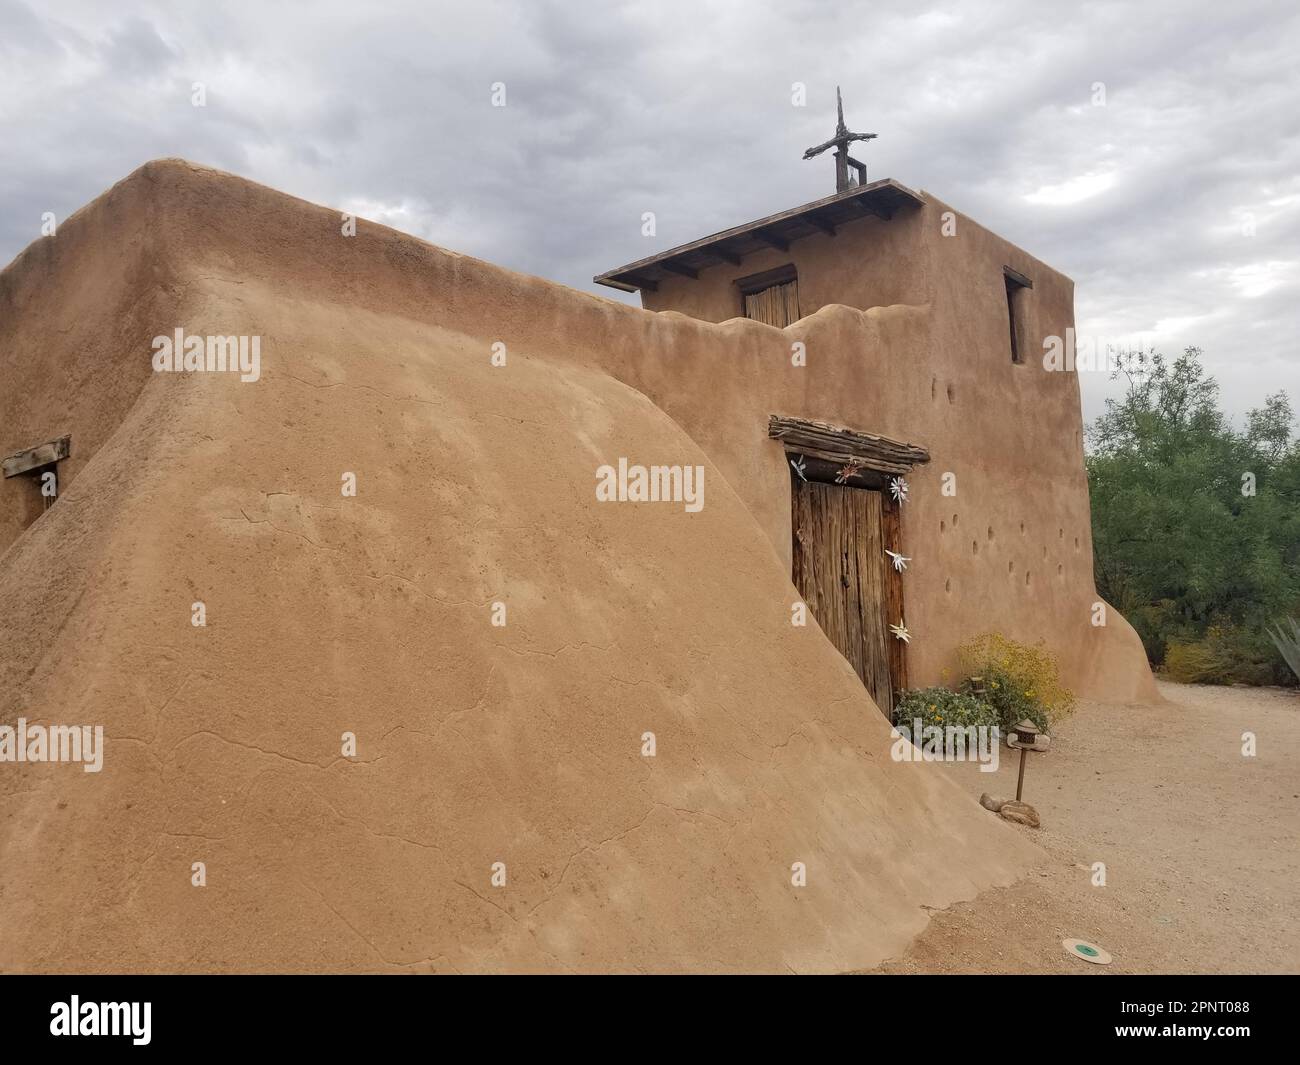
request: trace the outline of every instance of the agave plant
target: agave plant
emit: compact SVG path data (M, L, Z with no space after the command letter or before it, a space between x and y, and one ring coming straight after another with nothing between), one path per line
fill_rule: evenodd
M1278 623L1276 630L1267 630L1269 635L1293 673L1300 679L1300 625L1293 617ZM1284 629L1287 623L1290 627L1289 633Z

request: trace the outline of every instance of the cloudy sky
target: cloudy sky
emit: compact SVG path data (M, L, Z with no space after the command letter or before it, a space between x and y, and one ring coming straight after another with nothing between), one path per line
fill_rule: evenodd
M870 174L931 191L1074 278L1079 332L1173 351L1199 345L1237 416L1280 387L1300 401L1300 6L1288 1L1098 3L1015 0L896 5L837 2L487 2L157 3L0 0L0 263L37 237L43 211L64 217L151 157L182 156L374 219L459 251L596 292L590 277L608 268L834 191L829 162L801 162L801 150L830 136L836 83L843 85L849 126L880 135L862 151ZM1084 377L1088 416L1116 389L1101 375ZM657 237L640 235L642 212L657 213ZM491 107L492 83L506 84L506 107ZM793 83L807 85L807 106L792 106ZM192 106L193 83L205 85L206 107Z

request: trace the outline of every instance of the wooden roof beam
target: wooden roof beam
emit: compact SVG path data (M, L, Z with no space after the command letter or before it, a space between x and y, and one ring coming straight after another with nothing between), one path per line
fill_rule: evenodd
M769 230L756 230L753 234L755 238L768 245L782 252L788 252L790 245L788 240Z
M672 260L666 260L658 264L664 269L671 272L688 278L694 280L698 279L698 271L694 269L681 264Z
M750 242L764 243L786 252L793 237L764 232L775 227L799 226L802 232L808 214L825 211L827 216L844 216L845 222L867 212L859 205L882 199L888 205L875 211L879 217L890 218L895 209L910 204L919 206L926 202L920 195L890 179L882 179L863 186L858 186L789 210L728 229L601 274L593 279L596 283L620 288L631 285L630 279L668 260L687 254L701 253L737 265L729 256L742 258L753 250ZM725 242L729 246L719 251L719 245Z
M836 227L828 218L823 215L816 213L809 213L806 217L807 221L828 236L832 237L836 236Z

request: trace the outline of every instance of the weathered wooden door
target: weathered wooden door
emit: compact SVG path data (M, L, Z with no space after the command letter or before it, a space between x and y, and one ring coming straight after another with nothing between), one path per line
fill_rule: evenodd
M897 512L882 492L827 483L793 480L793 571L794 583L822 629L853 667L885 716L891 716L896 669L891 669L891 660L901 656L901 650L892 649L889 610L895 606L894 570L885 554L887 527L893 527Z

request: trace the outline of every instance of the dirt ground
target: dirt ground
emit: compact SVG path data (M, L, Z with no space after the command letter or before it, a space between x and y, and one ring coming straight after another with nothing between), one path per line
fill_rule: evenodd
M1015 826L1044 847L1048 861L1017 884L934 914L930 925L905 953L872 971L882 973L1300 973L1300 693L1282 690L1193 686L1160 682L1167 705L1149 708L1085 702L1059 727L1050 753L1029 755L1023 797L1037 808L1044 825L1038 830ZM1019 755L1004 748L997 773L981 773L970 763L943 766L972 795L1014 796ZM1060 947L1065 938L1080 938L1103 946L1115 959L1108 968L1072 959ZM1256 734L1257 756L1241 755L1245 731ZM1092 886L1094 862L1105 862L1105 886Z

